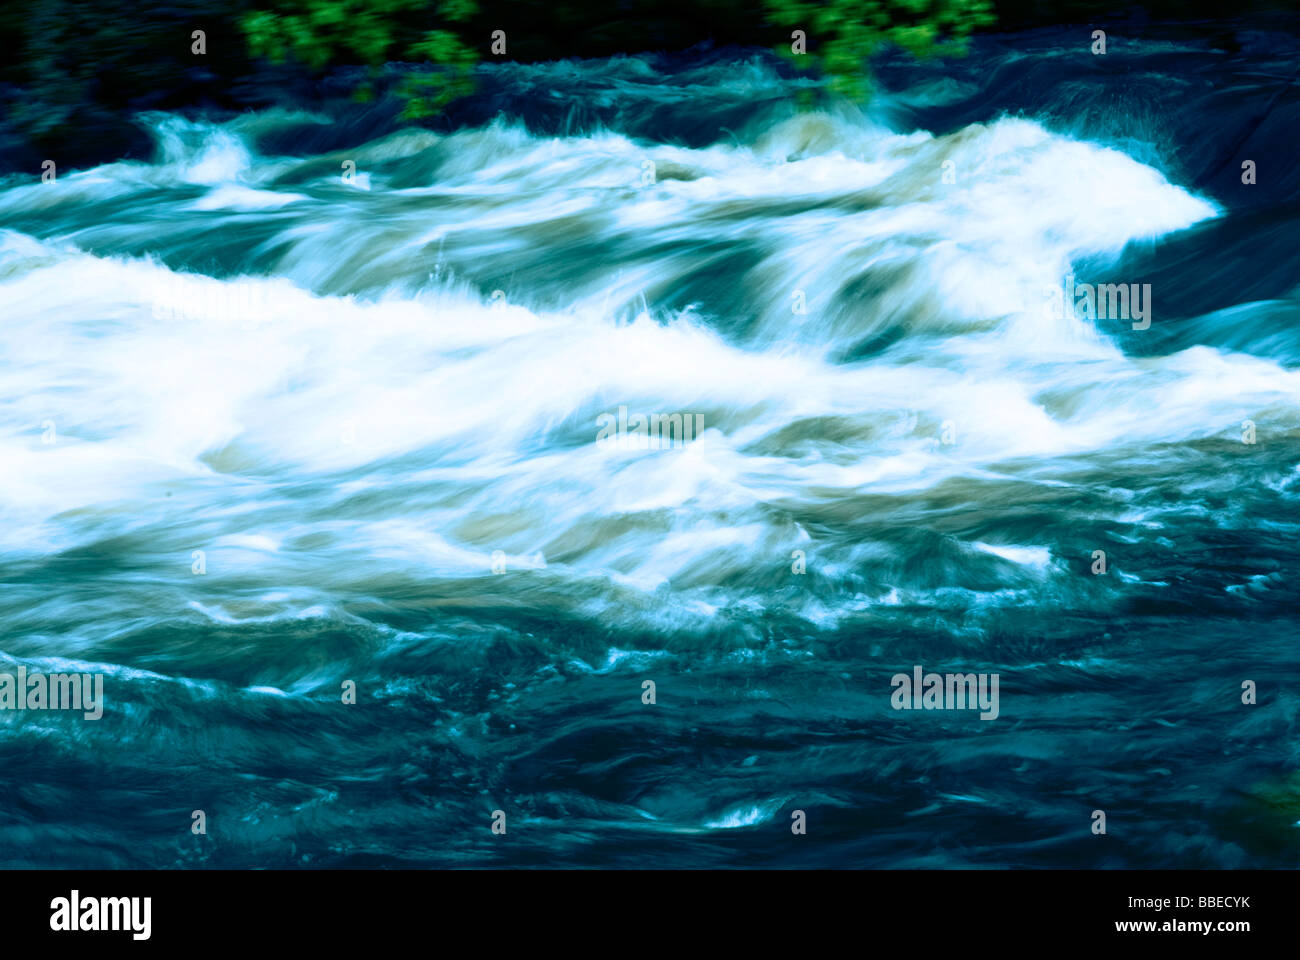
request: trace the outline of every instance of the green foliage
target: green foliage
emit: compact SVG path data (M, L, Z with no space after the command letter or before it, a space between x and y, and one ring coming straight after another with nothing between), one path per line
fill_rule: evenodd
M859 100L868 94L871 84L865 61L876 51L890 44L922 57L962 54L966 40L976 28L995 24L992 0L763 0L770 21L783 27L805 31L809 48L805 55L795 55L787 42L777 49L803 67L819 67L829 78L830 90Z
M473 70L478 60L478 53L464 44L451 31L435 30L429 32L424 39L410 48L412 54L444 67L437 77L425 75L408 78L398 91L405 101L402 118L415 119L435 114L453 100L473 91ZM464 0L471 5L474 0Z
M688 48L707 38L746 46L772 42L774 25L807 31L810 55L796 58L803 66L815 61L837 90L859 95L868 91L864 61L886 42L925 54L950 52L978 26L991 22L990 5L996 5L1001 21L1020 15L1019 25L1041 21L1043 0L766 0L768 19L753 15L753 0L619 0L600 4L583 0L227 0L145 0L126 14L119 0L0 0L0 160L0 169L37 164L46 156L87 163L148 154L153 141L133 117L140 111L214 106L224 110L258 109L306 91L334 94L335 86L312 83L337 67L365 67L349 94L359 102L375 99L387 88L385 62L420 60L432 69L400 80L396 92L405 99L403 118L429 117L472 90L477 64L493 28L510 28L510 58L521 62ZM1101 9L1115 0L1059 0L1072 9ZM198 28L205 32L206 53L193 54L191 33ZM1174 9L1208 0L1143 0ZM1238 0L1246 6L1296 0Z
M250 52L280 64L291 59L316 71L338 64L363 64L374 68L391 59L423 60L439 68L436 74L407 78L398 91L405 101L403 118L412 119L436 114L450 102L473 91L473 70L479 59L476 49L466 45L454 31L428 27L431 18L444 25L463 23L479 13L476 0L444 0L431 4L423 0L271 0L270 6L248 12L239 20ZM356 91L358 99L371 96L369 85Z

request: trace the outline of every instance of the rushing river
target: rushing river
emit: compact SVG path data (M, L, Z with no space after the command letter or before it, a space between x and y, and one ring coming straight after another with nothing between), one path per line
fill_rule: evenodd
M1294 866L1300 857L1300 538L1300 84L1294 38L1241 31L1233 43L1112 36L1105 57L1092 55L1087 29L984 38L960 61L882 64L870 109L798 107L806 80L757 50L484 68L483 89L453 132L373 133L374 107L334 117L280 110L214 123L145 114L159 145L156 160L7 177L0 198L0 671L103 674L103 717L53 710L0 713L0 862L7 866ZM997 718L971 710L895 710L891 677L917 668L1000 677ZM644 447L634 427L653 414L692 433ZM1122 283L1130 316L1110 301L1076 292Z

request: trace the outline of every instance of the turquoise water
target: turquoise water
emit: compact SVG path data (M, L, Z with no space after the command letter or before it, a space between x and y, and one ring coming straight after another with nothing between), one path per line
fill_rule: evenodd
M456 132L368 130L365 108L346 118L283 110L212 122L144 114L159 144L156 160L8 179L0 192L0 670L104 674L105 714L0 711L0 861L7 866L1283 866L1296 864L1297 585L1300 397L1300 181L1290 158L1299 111L1293 38L1244 34L1232 53L1193 39L1113 43L1104 63L1062 30L983 40L965 61L884 65L873 106L799 113L789 70L753 50L493 68ZM914 670L999 675L999 713L893 710L891 677ZM1148 285L1149 321L1050 307L1068 276L1078 284ZM599 432L626 416L684 416L690 441L605 443Z

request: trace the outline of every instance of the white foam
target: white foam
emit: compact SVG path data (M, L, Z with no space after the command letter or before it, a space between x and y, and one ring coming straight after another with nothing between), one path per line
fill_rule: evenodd
M149 176L211 185L203 210L320 207L318 221L286 221L282 271L290 276L370 263L472 228L506 254L525 248L548 217L580 218L587 237L642 249L643 260L621 273L594 256L567 310L494 304L453 281L413 297L404 275L378 303L312 294L288 279L180 277L155 261L96 257L7 232L0 247L0 357L1 544L9 551L47 552L161 522L163 491L184 493L188 514L167 515L180 533L159 552L217 548L237 568L255 567L276 587L327 579L354 587L394 573L455 579L487 576L499 549L511 574L652 597L665 586L691 585L673 611L652 602L626 616L707 618L752 599L714 587L727 572L780 566L809 533L781 525L774 507L815 508L831 497L922 491L952 477L988 477L997 464L1217 436L1248 418L1285 427L1300 423L1300 376L1266 360L1199 347L1166 357L1131 359L1084 321L1047 318L1038 307L1042 284L1059 282L1074 255L1103 255L1216 215L1215 208L1119 152L1054 135L1025 120L1003 120L942 136L851 129L838 122L781 130L765 144L694 149L639 145L613 134L540 140L502 125L431 140L420 149L448 149L436 186L468 206L463 225L435 223L429 207L391 245L367 224L334 229L332 199L272 190L235 133L170 120L160 126L165 160ZM720 241L753 235L757 260L745 279L771 292L772 307L758 322L781 336L729 338L693 313L619 323L601 304L696 266L665 252L680 237ZM635 414L700 414L705 430L683 449L629 450L597 446L597 418L624 405ZM884 265L896 266L895 283L860 313L828 320L816 295ZM888 313L907 327L895 349L858 364L833 363L829 354ZM1048 547L975 543L976 548L1042 571L1052 562ZM0 193L0 212L29 209L48 195L26 187ZM647 148L659 167L695 177L633 184ZM815 310L794 323L788 292L802 286ZM953 160L960 187L942 183L943 160ZM897 589L862 603L901 604ZM56 425L56 442L41 441L44 422Z

